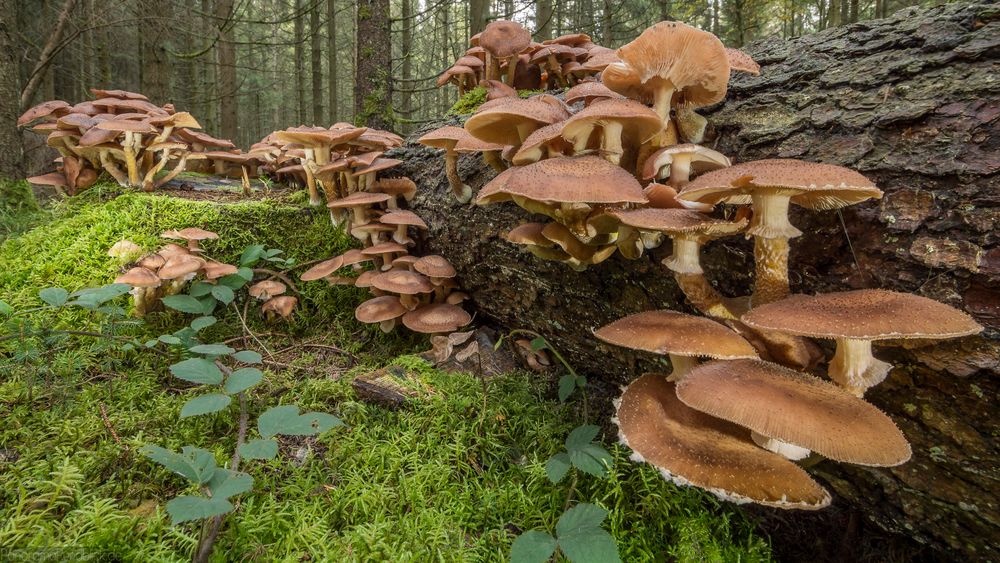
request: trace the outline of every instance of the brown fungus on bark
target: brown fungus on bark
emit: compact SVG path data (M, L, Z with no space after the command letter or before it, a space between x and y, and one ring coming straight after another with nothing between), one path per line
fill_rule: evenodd
M458 170L458 153L454 150L458 142L470 134L464 129L454 126L445 126L428 133L419 138L418 142L424 145L445 150L445 169L448 182L454 196L459 203L466 203L470 201L473 193L471 188L461 180Z

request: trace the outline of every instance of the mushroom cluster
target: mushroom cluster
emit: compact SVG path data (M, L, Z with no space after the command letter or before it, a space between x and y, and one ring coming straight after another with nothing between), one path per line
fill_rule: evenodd
M28 109L17 121L17 125L47 136L47 145L58 150L61 156L57 161L57 171L28 179L31 183L54 186L58 190L73 194L92 185L103 169L122 186L137 187L150 191L168 182L185 169L189 161L207 158L204 151L211 148L227 150L235 148L232 142L215 138L196 130L202 127L190 113L175 110L172 104L157 106L142 94L120 90L91 89L95 99L71 105L63 101L48 101ZM172 166L167 173L156 178L168 165Z
M498 90L506 92L512 89L549 89L577 85L600 73L608 65L619 60L615 50L595 44L588 35L580 33L565 35L539 43L532 40L530 32L516 22L505 20L496 20L487 25L484 30L470 38L470 48L439 76L437 83L439 87L454 83L460 96L480 84L491 91Z
M131 292L135 315L139 317L161 308L160 298L178 294L192 281L198 278L210 285L224 283L227 276L239 275L239 267L209 258L200 244L204 241L219 239L219 234L199 228L190 227L165 231L161 238L174 241L166 244L153 253L146 254L129 263L125 272L116 278L115 282L132 286ZM262 302L262 311L267 318L279 317L289 318L297 303L297 297L286 295L287 287L282 282L266 279L249 287L249 294ZM108 252L110 256L126 260L142 253L142 249L129 241L123 240L116 243Z

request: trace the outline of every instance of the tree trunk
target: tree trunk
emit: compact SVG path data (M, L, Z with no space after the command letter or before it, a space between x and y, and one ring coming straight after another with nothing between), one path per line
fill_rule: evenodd
M304 52L304 33L303 4L302 0L295 0L294 7L294 72L297 108L297 114L295 120L297 124L303 124L306 118L307 113L305 77L304 76L305 61Z
M19 97L21 107L25 109L30 106L36 91L50 73L52 63L59 50L65 30L70 21L76 0L65 0L58 17L34 66L26 84Z
M22 148L21 137L15 125L20 112L19 101L20 97L19 70L17 56L17 41L14 36L17 24L18 4L17 0L0 0L0 178L20 178L22 174Z
M536 24L535 39L540 41L552 38L553 20L553 7L552 0L537 0L535 7L535 20ZM606 4L606 9L611 6Z
M311 71L312 101L312 115L313 125L322 126L324 122L323 113L322 93L323 87L321 44L320 17L320 9L318 4L311 9L310 18Z
M171 77L170 78L171 63L163 43L170 31L170 27L160 24L162 18L171 18L171 2L162 2L158 0L144 0L141 4L142 13L136 23L136 32L140 40L141 65L140 69L140 91L149 97L154 103L161 104L174 101L170 93Z
M238 136L236 62L235 45L233 41L232 22L233 0L216 0L215 10L217 25L221 26L219 31L220 36L216 46L218 57L219 92L220 106L220 133L222 137L236 141Z
M328 59L328 104L329 120L331 124L338 121L339 117L338 91L338 71L336 12L336 4L335 0L327 0L327 37Z
M356 39L355 110L355 123L390 131L393 127L392 98L392 83L390 79L391 61L390 17L388 0L363 0L356 3L356 22L355 35Z
M469 35L474 35L482 31L488 22L489 16L489 0L469 0ZM445 3L446 7L450 3Z
M404 90L401 94L400 105L400 112L404 119L413 120L412 96L411 92L416 85L410 81L412 77L413 47L413 27L415 23L412 12L412 0L401 0L401 38L399 55L402 59L401 70L401 76ZM409 127L403 131L409 131Z
M907 9L886 20L841 27L789 41L771 38L746 47L762 64L761 77L735 76L725 103L706 113L710 124L708 144L739 162L765 158L795 158L846 165L875 180L885 193L884 199L844 208L845 232L836 213L795 210L791 221L807 234L793 241L791 263L793 292L808 293L876 287L921 294L963 309L988 328L984 335L917 348L878 348L875 353L898 367L866 397L892 417L913 444L913 460L897 468L862 468L825 461L809 469L837 493L836 506L860 509L872 523L943 551L945 559L1000 560L999 420L994 406L1000 391L1000 253L997 225L1000 217L1000 108L994 75L1000 56L1000 14L990 5L949 4L924 11ZM480 317L510 328L529 328L544 334L575 366L599 378L622 384L653 366L649 358L597 343L590 331L633 312L664 308L693 311L659 260L669 254L669 244L633 262L616 257L580 273L520 251L501 236L530 217L511 203L481 207L457 205L451 197L438 154L411 141L399 151L407 165L401 170L421 187L412 207L431 226L425 250L444 255L457 268L460 285L473 296ZM702 255L707 275L726 295L747 295L753 270L751 244L739 237L710 242ZM494 176L475 156L462 156L458 167L463 180L478 189ZM804 516L783 517L799 523Z

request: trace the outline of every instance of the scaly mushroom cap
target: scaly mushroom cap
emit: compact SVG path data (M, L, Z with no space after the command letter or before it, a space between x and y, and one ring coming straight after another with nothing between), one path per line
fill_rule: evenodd
M746 226L748 222L746 218L736 221L729 221L713 218L691 210L678 209L642 208L638 209L611 212L615 217L624 224L642 230L662 232L668 234L695 234L708 238L727 236L741 232Z
M621 95L611 90L601 82L583 82L571 88L565 92L565 100L568 105L583 100L587 104L600 99L620 99Z
M827 381L771 363L758 360L711 361L691 369L677 385L676 392L679 399L689 407L750 429L766 437L811 450L836 461L869 466L895 466L906 462L911 456L910 445L891 419L874 406Z
M275 296L283 294L287 291L287 285L276 280L264 280L251 286L248 291L251 296L257 299L265 301Z
M516 55L531 43L531 34L522 26L518 23L506 20L495 20L486 26L479 36L479 45L488 51L496 58L505 58Z
M448 125L431 131L422 136L418 140L419 143L430 147L443 149L452 150L459 141L470 136L466 130L460 127Z
M631 139L633 144L637 145L643 143L658 132L662 125L660 118L653 110L643 104L633 100L625 99L608 99L595 102L573 116L563 124L562 136L568 141L574 144L579 137L588 137L596 126L606 122L614 121L623 125L621 136Z
M359 305L355 310L355 318L360 322L368 324L381 322L397 318L402 316L408 311L401 303L397 296L388 295L373 298L366 301Z
M114 132L126 132L148 134L153 134L159 131L147 122L116 119L98 123L95 127L97 129Z
M537 96L528 99L512 98L501 98L484 103L465 123L465 128L472 136L488 142L506 145L520 145L522 141L522 130L524 138L536 129L569 118L569 112L553 103L549 103Z
M712 320L667 310L643 312L625 317L598 329L593 333L597 338L607 343L632 349L660 354L670 354L689 357L704 357L726 360L757 358L757 354L752 345L726 326Z
M645 374L627 387L618 404L616 421L621 441L634 451L633 460L650 463L659 469L665 478L679 485L692 485L702 488L724 500L739 503L753 502L778 508L817 510L830 504L831 496L802 469L791 461L757 446L749 439L747 430L735 424L715 418L686 406L676 397L674 384L657 374Z
M336 199L328 203L327 207L332 209L343 208L347 208L373 205L385 202L389 200L391 196L385 193L355 192L343 198Z
M414 264L414 270L431 278L451 278L455 277L457 273L453 266L443 256L435 255L430 255L419 258Z
M472 317L460 306L443 303L422 306L403 315L402 322L409 329L415 332L427 334L450 333L470 323Z
M406 210L397 210L386 213L379 218L379 222L385 225L399 226L398 225L412 226L420 229L427 230L428 226L416 213Z
M952 307L921 296L878 289L859 290L815 295L793 295L782 300L757 307L743 315L741 320L751 327L804 336L832 339L847 338L861 340L905 339L941 339L961 337L979 333L983 328L967 314Z
M646 86L655 86L659 83L670 83L677 93L681 93L685 102L700 108L724 100L729 78L729 64L724 45L715 35L679 22L660 22L648 28L636 39L618 50L617 55L638 73L640 81Z
M738 164L703 174L682 188L679 195L679 199L713 204L721 202L736 204L749 204L753 193L766 190L785 190L796 193L791 196L791 202L806 208L824 210L835 209L873 198L880 198L882 193L872 181L855 171L839 166L788 159L767 159Z
M657 176L663 168L670 166L678 155L689 155L691 159L690 166L690 174L695 175L730 166L731 162L726 156L714 150L695 144L679 144L660 149L649 156L643 164L642 175L643 179L651 179Z
M422 293L429 293L434 291L434 286L427 277L421 274L407 270L390 270L375 276L371 281L373 287L385 291L405 295L414 295Z
M526 166L511 169L512 173L504 178L505 184L499 192L508 196L518 196L541 202L552 203L580 203L607 204L647 203L640 184L625 170L597 156L583 156L542 160ZM491 195L488 191L485 197L481 190L477 203L483 202ZM496 182L501 178L501 174L490 183Z
M732 48L725 48L731 72L742 72L751 74L756 76L760 74L760 65L748 54L741 50Z
M621 61L607 64L601 74L601 82L609 89L627 98L635 100L648 105L654 102L653 92L644 86L638 71Z
M557 152L564 153L573 147L562 138L562 133L564 122L557 122L535 130L526 138L512 158L512 163L516 166L525 166L547 157L547 148L551 146L556 148Z
M290 317L297 303L297 298L293 296L279 296L271 299L262 305L262 311L265 313L275 313L283 318L287 318Z
M128 284L134 287L150 287L154 288L160 286L162 282L160 277L152 271L144 267L134 267L129 270L115 279L114 283Z
M490 143L479 139L470 135L466 132L465 136L456 143L454 150L459 153L477 153L489 151L501 151L506 148L506 145L502 145L495 143Z
M53 114L56 117L70 113L70 104L61 100L54 100L41 103L26 110L17 120L16 125L21 127L40 119L48 117Z

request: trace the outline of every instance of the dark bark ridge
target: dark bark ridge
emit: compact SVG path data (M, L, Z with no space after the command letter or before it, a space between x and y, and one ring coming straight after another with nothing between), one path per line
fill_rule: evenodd
M868 399L892 416L914 446L913 460L893 469L860 468L825 462L811 468L846 502L886 530L905 534L942 551L977 559L1000 559L1000 423L993 415L993 402L1000 394L1000 249L997 244L1000 203L1000 86L996 79L1000 54L1000 8L990 4L952 4L927 10L904 10L885 20L859 23L788 41L767 38L746 48L762 65L761 77L736 76L725 102L709 110L709 144L738 162L779 156L849 166L872 178L886 193L882 200L845 208L842 221L836 212L793 211L792 222L806 234L792 241L790 272L793 292L811 293L877 287L921 294L963 309L988 328L981 336L919 348L876 348L876 355L897 365L886 382L870 391ZM692 312L669 272L657 262L669 253L669 244L633 262L617 256L582 273L522 253L500 236L529 217L515 205L461 206L449 195L442 156L415 143L420 131L399 152L406 161L402 171L420 186L413 207L430 226L426 250L442 254L457 268L462 286L473 295L479 315L506 327L529 328L544 334L582 370L615 382L629 381L658 360L599 344L590 330L631 313L662 307ZM707 276L726 295L747 295L753 270L751 244L731 237L709 244L702 253ZM477 190L494 175L474 156L461 157L461 178Z

